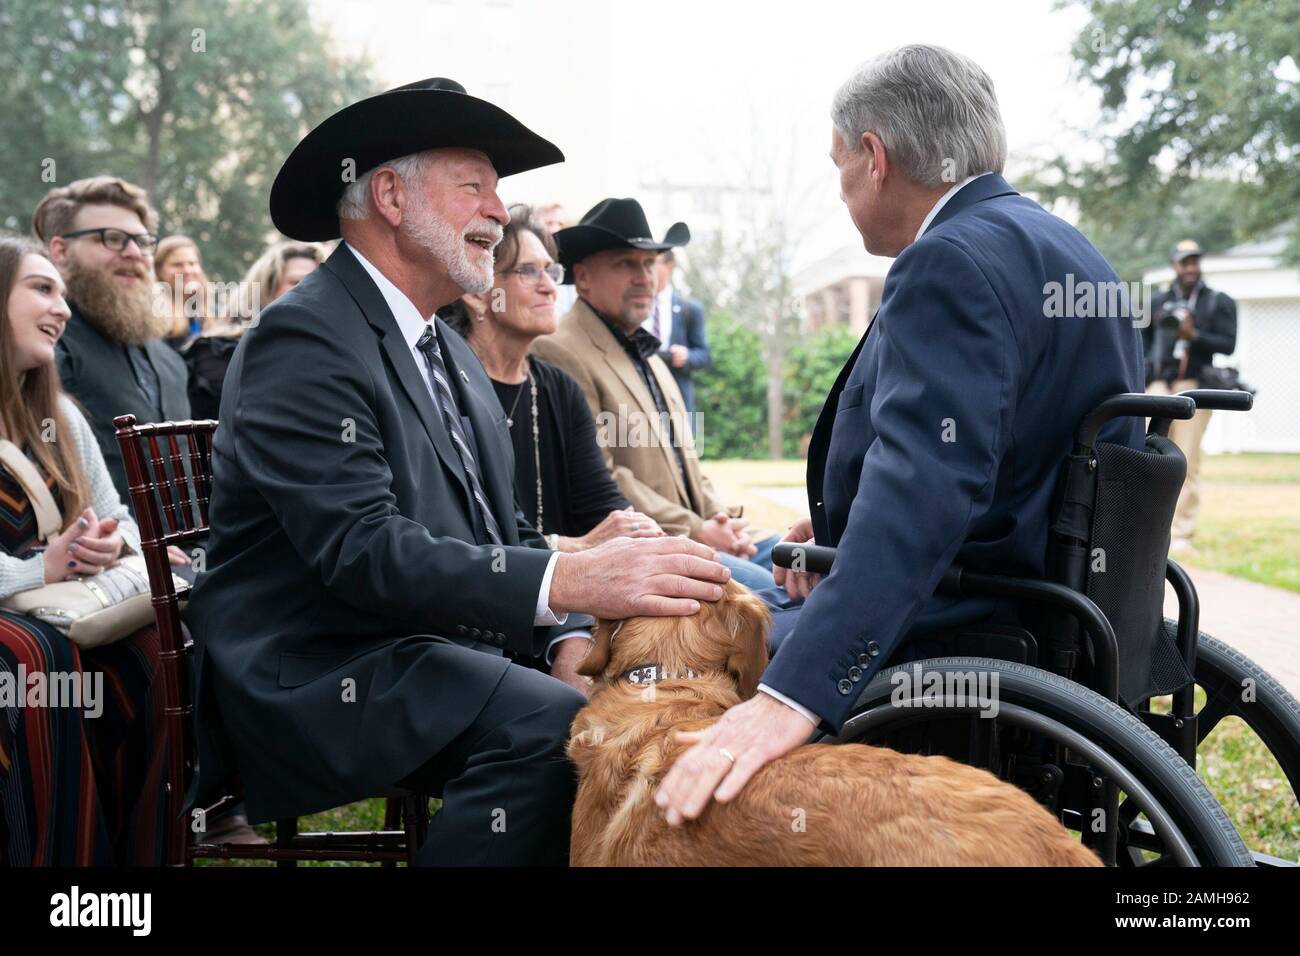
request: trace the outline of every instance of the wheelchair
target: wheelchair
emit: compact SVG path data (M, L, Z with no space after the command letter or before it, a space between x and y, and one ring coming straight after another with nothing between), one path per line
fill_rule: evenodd
M1247 392L1198 389L1175 395L1120 394L1107 398L1078 426L1055 491L1044 580L952 567L945 574L936 593L966 598L990 598L1014 610L1014 622L980 622L937 635L908 634L886 666L866 684L838 737L822 736L823 743L870 743L906 752L941 754L988 770L1032 794L1110 865L1122 867L1296 865L1248 850L1210 789L1195 773L1198 746L1225 719L1236 716L1257 734L1280 766L1294 794L1300 795L1300 703L1254 662L1199 629L1199 602L1189 574L1168 556L1173 513L1186 473L1185 458L1167 435L1172 420L1192 418L1198 408L1249 411L1254 397ZM774 564L828 574L836 555L833 547L785 542L773 549ZM1104 424L1124 415L1150 418L1143 450L1098 440ZM1170 621L1162 614L1167 581L1177 598L1178 618ZM996 689L996 708L971 694L972 687ZM1196 687L1203 689L1207 703L1196 711ZM1172 695L1168 712L1153 701Z

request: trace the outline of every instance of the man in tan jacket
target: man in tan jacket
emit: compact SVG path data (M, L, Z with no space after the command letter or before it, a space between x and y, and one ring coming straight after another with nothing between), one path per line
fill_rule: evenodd
M651 313L655 294L655 264L659 252L689 243L689 231L683 223L674 224L660 242L653 239L641 205L633 199L606 199L588 212L579 225L555 234L567 280L575 284L579 298L554 334L535 341L533 354L564 369L580 383L593 414L604 459L618 485L637 510L651 517L669 534L685 535L711 547L737 580L754 589L774 586L770 558L773 534L755 543L737 509L727 508L706 476L701 472L688 415L680 390L658 353L660 342L642 326Z

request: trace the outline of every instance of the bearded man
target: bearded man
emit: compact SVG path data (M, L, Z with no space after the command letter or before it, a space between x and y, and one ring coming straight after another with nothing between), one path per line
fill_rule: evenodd
M553 644L555 666L568 667L590 647L589 631L574 628L579 616L687 615L720 596L727 572L703 545L677 538L618 538L576 555L551 551L514 505L512 443L492 383L467 343L435 316L438 307L492 287L495 247L510 216L497 194L498 177L562 161L560 150L509 115L450 80L435 77L351 104L315 128L290 154L271 189L271 216L281 232L300 241L344 240L326 262L268 307L242 338L226 375L213 454L212 543L186 616L199 651L200 800L221 780L214 759L224 741L214 731L222 721L254 822L300 816L399 788L443 798L418 861L431 864L561 864L567 861L574 773L563 752L570 723L586 699L575 687L504 657L505 650L536 658Z
M55 350L62 386L81 403L92 426L121 500L130 504L129 487L113 424L114 416L133 413L139 423L189 419L186 366L178 354L161 340L168 323L154 312L152 253L156 244L157 215L141 188L118 178L101 175L50 190L38 204L33 217L33 232L46 246L66 285L71 316Z

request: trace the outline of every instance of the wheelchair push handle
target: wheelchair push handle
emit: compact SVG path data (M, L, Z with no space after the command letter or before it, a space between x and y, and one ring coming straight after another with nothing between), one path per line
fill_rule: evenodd
M1185 395L1154 395L1142 393L1122 393L1106 399L1088 414L1078 428L1075 440L1080 449L1090 449L1094 447L1099 433L1106 423L1117 417L1136 416L1151 418L1153 428L1158 420L1190 419L1195 415L1197 403Z
M806 543L780 542L773 547L772 554L773 565L813 573L826 574L830 571L836 555L836 548Z
M1193 399L1198 409L1206 409L1230 411L1249 411L1253 408L1254 394L1243 390L1217 389L1192 389L1183 391L1177 394Z

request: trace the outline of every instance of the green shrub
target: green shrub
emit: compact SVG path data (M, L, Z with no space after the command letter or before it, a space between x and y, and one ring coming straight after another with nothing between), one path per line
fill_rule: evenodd
M767 459L767 371L759 335L723 312L710 316L708 329L713 366L694 375L697 411L702 412L701 455L707 459ZM835 325L795 344L786 355L783 378L784 401L783 456L800 458L802 437L811 433L824 402L838 374L857 343L858 335L844 326Z
M702 417L699 422L700 454L705 459L766 457L766 375L759 336L724 313L715 313L708 318L708 330L712 359L711 367L695 374L696 408Z
M836 324L823 329L795 345L787 354L784 365L784 403L783 448L785 457L801 457L803 437L811 435L826 398L834 384L835 380L857 343L859 335L846 326Z

